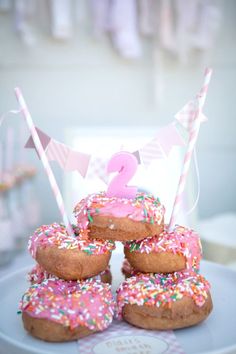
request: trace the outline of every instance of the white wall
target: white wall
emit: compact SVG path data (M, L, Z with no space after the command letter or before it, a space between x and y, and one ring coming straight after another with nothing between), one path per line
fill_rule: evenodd
M64 140L66 129L71 126L90 126L127 125L128 130L137 125L161 125L170 122L175 114L188 100L192 98L201 86L203 69L206 63L214 68L214 74L205 107L205 113L209 119L207 124L202 125L198 142L198 151L201 180L201 195L199 205L200 217L206 217L216 213L231 210L236 212L236 190L235 186L236 162L235 84L236 74L236 50L235 46L236 30L235 14L236 1L230 0L224 2L220 1L223 13L222 28L215 47L203 64L195 59L185 67L163 55L161 68L153 59L152 42L143 42L144 54L141 60L134 62L128 62L117 56L112 49L108 39L95 40L91 34L91 27L85 16L81 16L81 22L76 24L73 39L67 43L55 42L50 36L45 1L41 1L39 21L35 28L37 40L36 46L28 48L23 45L12 30L12 19L10 14L0 14L0 113L17 106L12 89L17 85L21 86L35 122L40 128L59 140ZM37 184L44 211L44 222L51 222L59 218L57 208L40 164L32 152L27 152L40 170ZM155 81L161 77L163 81L163 95L159 103L155 96ZM62 178L60 170L55 166L56 175L60 185L62 185Z

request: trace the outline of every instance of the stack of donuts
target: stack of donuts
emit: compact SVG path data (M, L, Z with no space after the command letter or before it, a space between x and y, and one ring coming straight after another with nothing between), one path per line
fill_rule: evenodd
M68 341L82 338L92 333L106 329L112 323L115 309L115 302L111 290L111 274L109 268L109 262L111 254L115 247L115 243L110 240L93 239L85 238L83 232L77 226L73 226L74 235L69 235L64 225L53 223L53 224L40 226L29 239L28 248L32 256L37 261L36 265L27 276L31 286L24 294L20 303L20 308L25 329L33 336L46 341L57 342Z
M139 240L129 241L124 243L124 247L125 259L122 266L122 271L126 279L120 286L117 292L118 314L120 318L122 317L128 322L136 326L148 329L167 330L188 327L202 322L210 313L212 309L212 301L210 293L210 284L203 276L199 274L200 261L202 256L202 251L200 239L197 233L190 229L180 226L176 226L173 231L169 231L165 225L163 232L158 235L152 236Z
M165 208L156 197L143 193L137 193L133 199L113 197L107 197L105 193L91 195L80 202L75 209L75 214L79 226L88 232L90 238L98 237L123 242L125 255L124 272L127 278L120 286L117 291L117 298L118 316L133 325L144 328L161 330L181 328L197 324L205 319L212 310L212 302L210 292L210 283L198 273L202 254L200 239L197 233L184 227L176 226L174 230L169 232L164 223Z
M182 328L199 323L207 317L212 308L210 286L207 280L198 273L201 257L201 247L199 236L192 230L178 226L169 233L164 222L165 209L158 199L148 193L139 192L132 198L109 196L104 192L90 194L76 205L74 211L76 222L74 229L74 236L68 235L65 227L56 223L38 228L29 240L29 251L38 264L29 275L30 287L23 296L20 306L25 329L34 336L49 341L66 341L80 338L95 332L104 330L110 325L115 314L119 319L123 319L133 325L144 328L161 330ZM122 270L126 277L125 281L118 288L115 303L109 283L111 279L108 267L111 254L115 247L115 240L124 243L125 260Z

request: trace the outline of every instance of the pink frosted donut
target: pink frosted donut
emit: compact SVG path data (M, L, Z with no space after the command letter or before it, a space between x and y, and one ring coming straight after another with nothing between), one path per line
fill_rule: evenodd
M146 238L142 240L127 242L124 245L124 250L125 256L133 268L138 271L146 273L169 273L186 269L190 269L199 270L200 261L202 257L202 250L199 235L192 230L181 226L176 226L172 233L166 230L157 236Z
M192 270L181 272L176 272L168 274L138 274L126 279L120 286L117 291L118 318L122 317L128 322L134 325L142 328L164 330L181 328L194 325L202 321L208 316L212 309L212 302L210 292L210 285L206 279Z
M38 284L44 281L44 280L51 279L59 280L59 278L49 273L45 270L38 264L36 264L27 275L27 280L32 284L30 285L37 284ZM101 280L102 282L111 284L112 277L111 275L110 266L108 266L105 270L98 275L92 278L95 280Z
M157 235L163 231L164 224L164 217L165 209L158 199L151 195L144 193L138 193L134 199L130 199L114 197L107 197L105 192L95 194L91 194L77 204L74 210L74 213L79 227L86 232L86 230L90 238L96 238L118 240L123 241L140 239L146 236Z
M128 260L125 257L122 263L121 270L122 273L125 277L126 278L130 277L136 274L137 274L130 264Z
M44 225L37 229L29 239L28 248L33 258L48 272L62 279L71 280L83 279L95 276L103 271L107 268L111 255L112 250L116 247L113 241L105 240L92 240L84 238L78 227L73 226L74 230L75 236L68 235L66 228L62 225L55 223L50 225Z
M102 331L108 327L111 323L114 315L115 303L112 294L110 285L105 284L98 280L72 281L67 281L52 279L48 279L39 284L34 284L25 292L20 303L20 308L25 329L32 335L38 338L48 341L66 341L78 339L98 331Z

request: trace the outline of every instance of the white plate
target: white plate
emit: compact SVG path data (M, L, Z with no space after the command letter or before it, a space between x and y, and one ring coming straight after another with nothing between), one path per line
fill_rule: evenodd
M213 311L209 318L201 324L190 328L175 331L178 340L187 354L206 353L236 353L236 272L230 270L220 265L204 261L202 261L201 273L206 276L212 285L212 295L214 307ZM23 328L21 320L21 316L16 314L19 300L27 287L25 276L29 268L27 267L0 279L0 354L26 354L31 353L44 354L55 353L78 354L78 347L76 342L52 344L35 339L26 333ZM112 270L115 286L122 280L120 273L120 267L121 256L117 255L120 259L113 257Z

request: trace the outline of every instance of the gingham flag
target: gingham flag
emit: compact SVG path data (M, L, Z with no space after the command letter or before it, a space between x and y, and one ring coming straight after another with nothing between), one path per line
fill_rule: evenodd
M167 158L170 152L174 145L182 146L186 144L177 130L174 122L168 125L159 129L154 139L147 143L144 147L139 150L142 162L146 167L150 164L152 160L156 159L160 159Z
M86 177L89 179L93 179L95 177L99 177L106 185L108 182L109 175L107 173L107 164L109 159L107 158L95 156L92 156L90 162L87 175Z
M76 170L80 173L82 177L86 177L87 172L91 155L80 152L73 149L68 146L53 139L37 128L36 129L43 148L47 157L49 161L57 161L61 168L66 171L72 171ZM30 137L25 145L26 148L35 148L35 146L32 137Z
M175 116L175 117L184 128L189 132L191 128L193 122L196 116L197 104L198 104L197 100L190 100ZM200 113L200 117L197 118L201 121L199 122L203 122L207 121L207 117L202 113Z
M108 184L109 180L109 175L107 172L107 165L110 158L111 157L97 156L92 156L90 161L88 171L86 177L86 178L91 179L95 178L93 177L98 177L106 184ZM138 150L132 153L137 159L139 165L141 163L140 154Z

